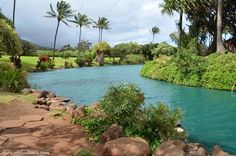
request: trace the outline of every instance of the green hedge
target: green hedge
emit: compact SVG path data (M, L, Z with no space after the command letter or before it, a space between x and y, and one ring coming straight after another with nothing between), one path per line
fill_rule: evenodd
M185 61L181 65L180 60L177 60L178 56L170 57L162 57L154 61L147 62L142 69L140 75L146 77L154 79L166 81L189 86L199 86L212 89L231 90L233 85L236 84L236 54L229 53L227 54L213 54L209 56L205 57L194 56L192 55L187 57L188 59L192 58L191 61ZM184 59L182 56L182 62Z

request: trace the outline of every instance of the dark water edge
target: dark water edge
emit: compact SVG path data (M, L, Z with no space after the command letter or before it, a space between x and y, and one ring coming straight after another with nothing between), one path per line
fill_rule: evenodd
M184 117L182 124L189 134L189 140L194 142L195 141L203 144L210 149L216 144L221 146L226 151L233 154L236 154L236 98L232 96L229 91L223 91L189 87L173 84L166 82L153 80L145 78L139 76L139 72L142 66L142 65L124 65L120 66L95 67L63 70L58 70L50 72L40 73L33 73L29 75L29 80L31 87L41 89L50 90L61 96L65 96L71 99L78 104L86 104L88 105L100 99L105 93L108 86L121 83L135 83L142 89L146 97L145 103L152 103L163 102L167 104L172 108L181 108L184 113Z

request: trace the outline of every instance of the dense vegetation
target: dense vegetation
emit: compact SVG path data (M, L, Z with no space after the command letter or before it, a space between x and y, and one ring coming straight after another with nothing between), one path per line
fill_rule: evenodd
M192 53L189 49L180 49L176 55L171 57L163 56L154 61L151 61L146 64L141 71L141 75L147 77L154 79L166 81L189 86L199 86L208 88L215 89L231 90L232 86L236 83L236 55L231 53L225 54L213 54L206 57L202 57Z
M79 120L80 124L84 126L91 134L91 139L95 141L100 141L100 137L107 128L113 124L117 124L123 127L125 132L125 136L138 136L143 138L147 140L150 144L154 150L160 142L172 138L184 138L185 134L178 133L175 129L176 125L182 117L182 112L178 109L174 110L170 110L167 105L160 103L156 105L148 105L143 108L144 102L144 95L138 87L132 84L124 85L112 86L108 89L106 93L100 102L100 107L96 108L87 107L86 112L86 116Z
M2 62L0 60L0 90L12 92L18 92L22 89L28 86L27 79L27 73L19 69L15 68L13 64Z

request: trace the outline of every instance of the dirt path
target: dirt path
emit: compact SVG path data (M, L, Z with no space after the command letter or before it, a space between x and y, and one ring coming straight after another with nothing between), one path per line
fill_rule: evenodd
M9 154L10 155L21 156L23 152L30 153L33 155L67 156L75 155L78 151L82 149L91 150L93 154L97 156L101 155L102 145L90 143L86 140L87 135L81 126L77 125L72 125L65 121L60 119L55 119L49 116L47 111L34 109L32 104L21 103L20 101L13 101L9 104L0 104L0 156ZM16 152L14 154L8 152Z

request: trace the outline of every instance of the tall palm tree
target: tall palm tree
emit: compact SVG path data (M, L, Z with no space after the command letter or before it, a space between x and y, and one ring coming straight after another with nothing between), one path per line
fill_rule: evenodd
M78 13L79 14L74 16L74 20L70 21L74 23L75 23L78 28L79 26L79 43L81 42L82 28L83 26L88 27L89 27L90 23L91 25L91 20L89 19L87 15Z
M15 16L16 4L16 0L14 0L13 7L13 25L15 28Z
M217 3L217 52L222 53L224 53L225 49L222 41L222 30L223 32L222 27L222 21L223 7L223 3L222 1L224 0L218 0Z
M154 45L155 35L159 33L160 31L159 27L155 26L154 27L153 26L151 30L150 30L153 36L153 43Z
M45 17L52 18L56 18L57 20L57 25L55 34L54 38L53 55L53 61L54 59L55 51L56 47L56 43L58 31L60 23L61 22L62 22L66 25L68 26L68 22L67 24L68 18L73 16L73 12L75 12L71 10L71 8L70 4L65 1L61 0L62 1L58 1L56 6L57 8L55 9L57 9L55 12L52 6L52 4L50 4L50 8L51 10L46 13L49 15Z
M98 22L94 21L95 26L94 27L99 29L99 35L98 42L101 43L102 41L103 34L103 30L108 30L112 29L108 26L110 26L110 23L107 18L103 17L99 17L98 21L96 21Z

